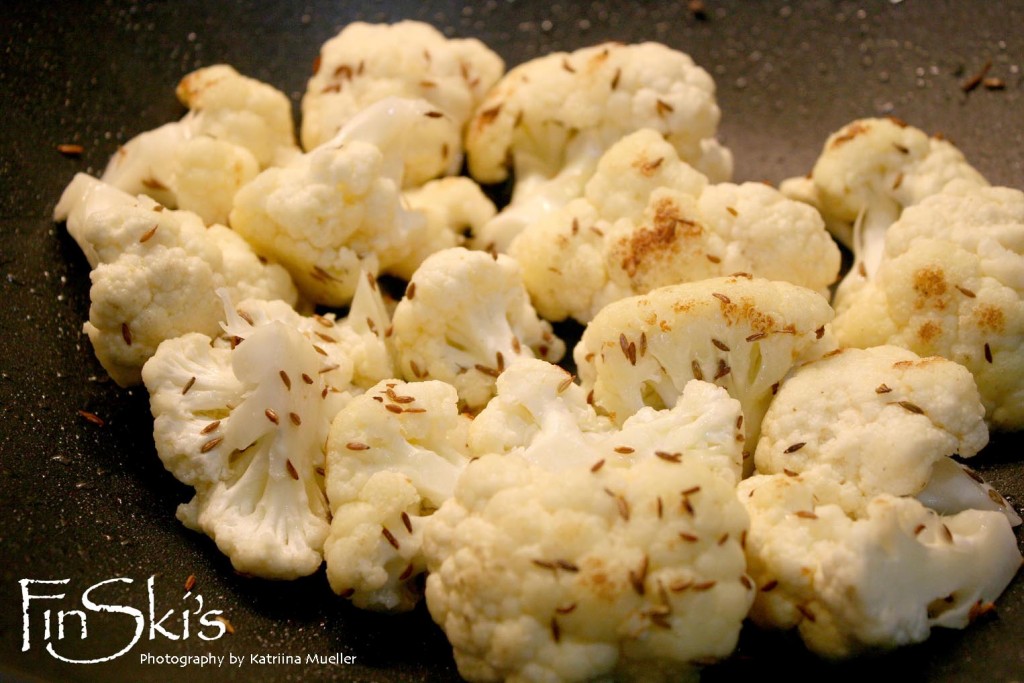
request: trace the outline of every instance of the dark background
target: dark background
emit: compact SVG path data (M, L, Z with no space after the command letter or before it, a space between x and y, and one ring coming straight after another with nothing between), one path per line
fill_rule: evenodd
M82 681L282 680L457 681L448 644L423 610L397 617L361 613L332 595L322 574L294 583L273 583L239 578L209 540L185 529L174 519L174 508L191 494L162 469L153 449L145 390L122 390L106 379L80 329L88 311L88 266L70 237L49 217L62 189L77 170L99 173L120 142L183 115L172 91L180 77L198 67L223 61L286 92L297 106L319 46L352 19L381 22L407 18L426 20L453 36L478 36L513 65L552 50L576 48L606 40L657 40L690 53L718 81L722 139L735 152L737 180L778 180L808 171L827 134L855 117L891 114L953 139L992 182L1020 187L1024 161L1024 84L1024 2L756 2L705 0L705 12L695 14L685 3L419 2L266 1L64 2L7 0L0 10L0 356L0 679ZM1011 681L1024 675L1024 578L1017 577L992 614L966 631L937 633L926 645L834 667L809 657L786 636L745 632L736 657L706 672L705 681L777 674L793 679L885 677L897 671L905 681ZM65 665L42 650L42 611L73 608L84 588L120 576L134 581L106 586L94 597L147 610L146 578L155 575L157 617L175 608L165 626L180 633L185 581L191 573L208 609L222 609L236 632L209 644L192 635L188 640L142 639L129 653L107 664ZM350 666L245 666L239 670L141 665L138 655L145 654L350 654L358 659ZM122 614L90 615L88 639L71 637L57 648L65 657L88 658L112 654L132 639L133 621ZM1019 436L1002 436L974 462L1019 508L1024 501ZM33 602L32 648L21 652L20 579L69 579L67 601ZM963 91L961 85L988 63L1006 89ZM59 143L82 144L81 157L64 157L55 150ZM84 420L79 409L101 416L103 427Z

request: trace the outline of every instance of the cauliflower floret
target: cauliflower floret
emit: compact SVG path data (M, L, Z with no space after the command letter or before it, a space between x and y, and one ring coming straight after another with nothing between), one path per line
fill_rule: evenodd
M750 574L759 588L750 617L760 626L787 629L796 627L807 646L814 652L832 658L847 657L869 649L887 649L925 640L933 627L962 628L986 612L1017 573L1022 558L1009 522L1001 512L969 510L950 516L939 516L916 500L883 494L872 498L861 516L851 516L836 505L818 499L807 475L757 475L739 483L738 495L752 517L746 543Z
M458 413L456 389L440 381L408 383L385 379L364 395L355 398L334 418L327 446L327 493L333 515L330 534L324 546L328 578L333 589L361 608L386 611L410 610L421 596L418 581L426 566L421 550L423 530L432 512L452 495L456 480L470 458L465 439L469 418Z
M271 86L241 75L229 65L213 65L190 73L179 82L176 92L179 99L190 111L180 120L140 134L127 142L111 159L102 176L103 180L131 194L146 194L167 206L196 212L208 224L226 222L234 194L263 169L283 162L299 152L295 139L290 102L284 94Z
M303 294L318 303L335 306L347 305L363 269L375 275L406 269L413 254L422 253L421 243L432 239L425 215L405 208L401 195L402 161L415 120L443 116L424 101L389 98L372 105L350 120L333 140L298 158L286 166L267 169L237 193L230 216L231 225L261 253L277 258L292 275Z
M655 42L630 45L610 43L583 48L572 53L558 52L534 59L510 70L492 90L478 108L467 132L466 146L470 174L481 183L503 182L514 169L515 185L511 204L474 236L475 247L504 252L515 235L538 218L580 196L601 155L620 138L641 128L653 128L675 148L680 157L716 182L727 180L732 172L732 155L715 140L720 114L715 98L715 81L687 55Z
M178 508L178 516L187 526L210 536L239 572L268 578L289 579L310 574L319 569L330 517L324 492L324 449L333 417L358 393L391 373L383 338L387 318L371 321L383 307L378 290L365 279L348 318L337 322L333 315L303 317L281 301L245 300L235 306L221 289L225 311L224 336L214 339L196 332L164 341L142 370L154 418L154 439L161 462L178 479L196 490L194 499Z
M973 374L986 409L986 418L995 429L1015 430L1024 426L1024 356L1019 352L1024 344L1024 192L1008 188L977 187L965 182L953 182L941 192L904 211L885 237L885 250L876 273L844 280L836 294L834 331L841 345L861 347L889 344L905 347L922 356L938 355L966 366Z
M473 110L504 71L504 64L500 57L477 39L449 39L431 25L416 21L401 21L391 25L356 22L350 24L323 45L302 101L301 137L304 148L310 150L328 141L360 110L387 97L422 98L446 114L445 118L423 118L413 122L413 141L405 155L404 185L414 187L440 175L453 175L459 171L462 161L462 135Z
M732 276L664 287L607 305L588 325L573 353L583 388L591 393L592 402L620 424L645 406L657 408L673 405L690 379L707 380L727 389L742 405L747 447L755 447L761 420L779 382L796 362L814 359L834 348L826 329L833 313L823 296L799 286L747 276Z
M481 409L494 393L495 380L504 369L523 359L537 357L554 362L561 358L565 350L564 343L552 333L550 324L538 318L522 283L516 262L509 257L455 247L430 255L414 274L394 312L392 339L400 373L405 380L414 381L430 378L445 381L456 387L462 405L472 410Z
M422 186L406 191L403 195L409 209L423 214L426 220L426 236L410 254L407 258L391 267L398 277L408 280L423 261L432 253L465 244L466 236L482 226L496 214L496 207L475 182L465 177L447 177L428 182Z
M746 575L742 544L748 522L731 484L699 463L684 458L678 463L650 457L630 467L574 468L554 472L519 458L491 454L470 463L457 483L454 496L433 516L423 538L429 572L426 588L427 608L451 641L460 674L471 681L582 681L623 674L651 681L650 675L679 676L693 673L697 665L727 656L735 646L743 619L753 599L753 584Z
M755 454L756 471L763 474L806 473L822 499L837 503L848 513L860 514L873 496L883 493L899 496L924 495L932 507L947 515L969 507L1005 511L1012 523L1020 520L1000 496L994 496L947 456L956 454L966 458L976 455L989 441L983 408L971 374L960 365L938 357L922 358L905 349L889 346L864 350L852 349L796 368L784 381L764 417ZM938 474L935 490L931 485L937 468Z
M279 299L291 305L297 302L297 292L286 271L278 265L262 263L246 242L221 225L206 228L200 218L191 212L169 210L144 195L136 198L88 175L78 173L64 192L54 211L55 221L67 221L67 228L82 250L93 269L89 320L84 327L100 363L121 387L141 382L140 370L162 341L193 331L214 337L218 332L222 309L215 290L225 286L233 299L248 297Z
M468 440L471 452L477 455L494 453L519 457L553 471L581 468L627 467L642 459L656 457L672 463L684 458L700 462L733 483L739 480L742 466L742 433L739 403L720 387L696 380L689 382L672 409L657 410L645 407L618 427L606 416L599 415L587 401L585 392L564 369L538 359L527 359L510 367L497 379L495 396L471 423Z
M847 247L855 250L854 225L860 219L863 223L859 242L881 243L886 229L898 218L903 210L942 190L945 185L956 178L979 187L989 184L952 143L938 137L930 137L921 130L895 118L867 118L853 121L829 136L810 175L786 180L780 186L784 194L814 205L822 214L830 231ZM872 258L865 265L870 271Z
M838 278L841 255L814 208L792 200L762 183L708 185L705 177L680 160L676 150L657 131L646 129L623 138L602 157L581 198L527 226L512 242L508 252L521 263L524 281L540 314L551 321L571 316L585 323L608 303L666 285L741 272L791 282L828 295L828 286Z

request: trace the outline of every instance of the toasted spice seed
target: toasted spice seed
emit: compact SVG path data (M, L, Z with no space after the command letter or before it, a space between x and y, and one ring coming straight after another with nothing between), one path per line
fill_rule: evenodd
M909 154L909 149L905 146L898 143L892 143L896 150L902 154Z
M692 590L697 591L704 591L709 590L717 585L717 581L713 580L709 580L701 583L697 583L692 586Z
M577 607L576 603L572 603L565 606L555 608L556 613L564 615L573 612Z
M730 352L730 348L723 342L717 339L713 338L711 341L714 346L720 350L726 352Z
M731 304L731 299L726 295L721 293L717 293L712 293L712 297L713 296L721 301L726 304Z
M414 299L416 291L416 286L415 282L410 282L406 288L405 297L410 300Z
M141 235L138 241L140 243L144 243L151 239L155 234L159 226L160 225L155 225L142 235Z
M81 144L67 143L57 144L56 148L59 153L69 156L79 156L84 152L84 148Z
M792 445L788 447L783 451L786 454L794 453L802 448L807 444L804 442L800 442Z
M143 185L147 188L155 190L164 190L169 189L159 181L154 178L148 177L141 181Z
M330 336L320 332L313 333L320 339L329 343L337 343L336 339Z
M655 456L659 458L668 462L675 463L681 462L682 454L678 452L672 453L667 452L663 451L655 451Z
M993 502L1001 507L1007 507L1007 503L1005 499L996 490L992 489L988 489L987 494L988 496Z
M329 319L323 316L318 314L314 314L313 317L315 321L326 328L330 328L334 327L334 323Z
M823 325L815 330L815 337L816 339L820 339L824 336L825 329Z
M389 403L384 406L386 410L395 414L400 414L405 411L401 406L394 404Z
M551 570L556 570L556 564L550 561L541 559L534 559L530 561L535 565L541 568Z
M954 539L951 531L946 524L942 524L943 533L944 537L948 542L952 543Z
M227 633L230 634L234 634L235 630L233 626L229 620L225 616L219 615L214 618L223 624Z
M220 425L221 421L220 420L216 420L206 425L200 432L200 434L206 435L216 430Z
M299 481L299 475L294 465L289 458L285 460L286 468L290 477L294 480Z
M122 337L126 345L131 346L132 342L132 333L128 324L123 322L121 326L121 331Z
M668 619L668 615L661 611L650 610L645 615L650 619L651 623L657 627L670 630L672 627L671 623Z
M969 298L975 298L976 296L975 292L959 285L956 285L956 289L962 293L965 296Z
M323 281L338 281L338 279L322 268L318 266L313 266L312 271L312 277L318 280Z
M595 473L601 469L605 465L605 461L606 460L602 459L597 461L594 465L591 466L590 471Z
M195 587L197 580L195 575L189 575L186 580L184 584L184 588L186 592L189 592Z
M668 589L673 592L681 592L687 590L695 583L691 580L678 580L669 585Z
M571 573L575 573L579 571L579 567L575 564L566 560L559 559L554 562L557 568Z
M900 401L896 403L909 412L916 414L922 414L925 412L920 407L913 403L908 401Z
M289 418L293 425L297 426L301 426L301 417L296 413L290 411Z
M398 577L400 581L404 581L409 579L412 575L415 570L414 565L410 563L403 571Z
M505 368L504 357L502 353L499 350L496 354L496 366L498 373L502 372Z
M405 527L409 533L413 532L412 524L410 516L404 511L401 514L401 519Z
M740 581L744 588L751 591L754 587L753 581L749 577L745 575L741 575Z
M405 408L404 411L407 414L416 414L428 412L423 408L418 408L412 407L414 408Z
M586 398L586 402L591 405L595 404L594 403L594 391L592 388L588 393Z
M764 338L768 336L766 332L757 332L746 337L744 341L751 342L757 341Z
M700 492L701 488L700 486L694 486L681 492L683 496L689 496Z
M314 381L308 374L304 373L301 376L304 383L310 385L314 383Z
M181 394L184 395L188 393L194 385L197 379L194 375L186 382L181 391Z
M776 395L778 391L780 384L777 382L772 385L771 390L772 395Z
M817 515L811 511L802 511L802 510L794 513L796 517L807 519L817 519Z
M779 584L778 580L772 579L767 582L761 586L760 590L763 592L769 592L775 589Z
M719 359L718 367L714 376L714 380L717 380L728 375L731 371L731 369L724 359Z
M747 534L747 530L743 530L741 534L740 541L740 545L742 549L746 549Z
M570 375L561 381L557 388L557 393L561 394L569 388L573 384L574 378L572 375Z
M962 467L965 473L978 483L984 484L984 480L977 472L970 468L966 467Z
M386 527L382 527L382 534L391 546L392 545L396 550L400 548L399 542L390 530Z
M291 381L288 375L285 370L280 370L279 375L282 381L286 388L286 389L291 390Z
M358 451L369 450L370 446L366 444L361 442L357 442L353 441L346 444L346 448L349 450Z
M279 418L277 414L273 409L267 408L265 411L265 415L269 421L276 425L279 424Z
M971 606L968 616L970 624L983 617L996 612L996 607L994 603L990 602L984 602L981 600Z
M796 472L787 468L783 468L783 473L787 476L792 477L796 477L800 474Z
M615 70L616 71L610 84L611 90L616 90L619 84L621 76L621 68Z
M645 332L642 332L640 338L639 354L641 358L646 355L647 347L647 337Z
M667 102L659 98L656 102L656 110L659 117L664 117L668 114L674 112L674 108Z
M797 610L809 621L814 622L816 621L816 617L809 607L802 605L796 605Z
M339 596L346 599L351 597L355 592L355 588L350 588L340 591Z
M490 376L496 378L500 375L500 371L493 368L488 367L481 364L475 364L473 368L482 373Z
M880 394L890 393L893 390L885 384L882 383L875 389L875 393Z
M1001 90L1005 89L1006 85L1005 81L1003 79L996 77L987 77L982 80L982 85L989 90Z
M992 351L988 342L984 343L984 356L986 361L991 364L993 361Z
M315 473L320 476L323 477L326 475L326 471L324 467L320 466L318 466L314 468Z
M899 188L902 183L904 178L904 174L902 173L898 173L892 185L892 189L895 190ZM905 150L907 148L902 148ZM906 153L908 152L903 152Z
M209 452L215 448L223 442L223 437L216 437L204 443L200 448L200 452L205 454Z
M728 540L730 536L729 532L725 532L718 540L716 544L720 546L725 544Z
M410 360L409 363L411 371L415 378L421 379L425 376L422 372L418 365L414 360Z
M700 380L704 379L703 373L697 360L693 360L691 363L691 367L692 373L695 379Z
M645 555L640 566L637 571L630 570L629 575L629 579L635 592L641 596L645 594L645 581L647 576L649 565L649 558Z
M556 643L560 642L561 634L560 627L556 618L552 617L550 621L550 628L553 641Z
M708 261L715 264L719 264L721 262L721 258L717 256L709 254L707 254L706 257Z
M659 495L656 499L656 510L657 516L660 520L663 516L664 511L662 498Z
M622 352L624 356L628 359L629 357L629 353L628 349L629 343L624 333L620 333L619 340L619 345Z
M444 118L443 112L431 110L433 111L426 112L424 115L429 118Z
M680 532L679 535L681 539L687 542L694 543L699 541L699 537L695 535L685 532Z
M619 446L614 448L614 452L622 454L631 454L636 450L631 447L625 446Z
M618 511L620 515L625 521L629 521L630 517L630 510L628 502L625 498L620 495L616 496L616 503L618 507Z

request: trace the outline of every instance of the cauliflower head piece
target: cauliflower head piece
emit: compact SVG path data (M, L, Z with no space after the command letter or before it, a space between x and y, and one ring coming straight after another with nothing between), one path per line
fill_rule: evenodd
M993 603L1017 573L1022 558L1011 526L1002 512L969 510L942 517L915 499L882 494L872 497L862 514L851 515L830 501L820 499L806 481L811 475L756 475L740 483L737 493L750 515L750 528L746 541L749 572L758 589L750 617L762 627L797 630L809 650L829 658L845 658L868 650L883 650L926 640L934 627L962 629L993 608Z
M761 420L781 380L794 364L824 355L835 346L826 328L832 317L832 310L821 295L793 284L740 275L657 288L644 295L622 299L606 306L587 326L573 353L582 385L596 407L620 423L646 406L661 408L674 405L689 380L705 380L723 387L742 405L744 434L750 451L756 446ZM748 474L753 463L744 463Z
M394 312L392 341L401 376L408 381L431 379L444 381L456 387L461 405L475 411L483 407L494 393L495 381L505 369L524 359L537 357L555 362L565 353L564 343L553 334L549 323L538 318L521 280L518 265L511 257L456 247L431 254L414 274Z
M207 224L226 223L234 194L263 169L281 163L300 152L296 144L290 101L284 94L271 86L240 74L231 65L219 64L192 71L179 82L176 91L179 101L190 110L182 119L140 134L125 143L110 160L102 176L103 180L131 194L147 194L167 206L196 212Z
M721 387L695 380L688 383L674 406L660 411L647 406L618 426L588 403L585 392L564 369L538 359L527 359L510 367L497 379L495 396L471 423L468 438L470 451L477 456L492 453L518 457L553 471L581 468L628 467L646 458L658 458L671 463L685 459L698 461L732 483L739 480L742 467L742 444L744 439L739 403Z
M493 454L471 461L457 483L454 495L433 517L424 539L429 571L425 592L429 611L451 642L460 675L471 681L582 681L618 675L692 675L698 664L727 656L734 649L741 625L753 599L753 583L746 575L742 541L748 521L730 483L696 461L667 462L653 457L629 467L579 468L553 471L519 458Z
M1005 500L949 457L955 454L968 459L976 454L989 442L983 406L968 369L940 357L922 358L900 347L886 346L867 349L851 349L795 368L784 381L764 417L755 454L756 471L765 474L807 474L806 481L822 499L837 503L847 513L862 514L866 505L877 495L918 496L937 512L951 514L970 508L1004 511L1012 523L1021 522Z
M905 347L922 356L943 356L968 368L973 374L986 409L986 418L993 429L1017 430L1024 424L1024 334L1024 192L1009 188L976 187L968 183L956 182L905 211L885 236L885 249L875 275L848 276L837 291L834 304L837 314L833 329L841 345L860 347L889 344Z
M632 44L607 43L583 48L571 53L559 52L533 59L510 70L479 105L467 131L466 144L469 173L479 182L489 184L505 181L514 172L515 184L511 204L474 236L475 247L504 252L515 235L539 217L580 196L601 155L619 139L639 129L650 128L661 134L683 159L716 182L727 180L732 173L732 156L715 138L720 117L713 79L687 55L655 42Z
M301 104L302 112L301 139L307 151L327 142L361 110L385 98L396 97L426 100L448 116L413 121L413 142L405 152L403 182L406 187L415 187L441 175L455 175L461 168L463 131L475 108L504 71L504 63L499 56L477 39L449 39L428 23L407 20L389 24L351 23L322 46Z
M216 339L195 332L164 341L142 371L154 419L154 442L163 465L180 481L196 489L194 499L178 508L178 517L188 527L209 535L240 573L275 579L291 579L311 574L320 568L330 513L324 493L325 444L332 419L353 396L391 372L382 336L386 321L373 324L382 331L375 335L363 317L337 321L333 315L303 317L282 301L245 300L234 307L225 293L224 334ZM379 294L367 283L354 301L353 312L366 313Z
M470 419L458 412L458 397L453 386L437 381L407 383L396 380L383 380L366 393L353 399L334 419L327 445L327 494L333 516L325 547L327 575L333 590L362 608L380 611L403 611L413 608L421 597L421 577L426 567L422 551L423 533L432 513L452 496L456 480L470 458L465 438Z
M509 253L520 262L525 283L540 314L552 321L570 316L585 324L610 302L644 293L661 286L743 272L770 279L787 281L828 295L828 286L838 278L841 255L815 208L790 199L763 183L709 185L706 178L681 160L675 148L654 130L647 129L628 135L611 147L602 157L581 198L527 226L510 244Z
M977 186L989 185L983 176L969 164L960 150L947 140L933 136L896 118L858 118L829 135L809 176L789 179L780 184L783 193L811 204L821 212L829 229L843 244L852 249L866 242L881 242L888 226L898 219L903 210L938 192L951 181L958 180ZM859 219L864 224L860 238L855 240L854 228Z
M141 382L141 369L162 341L194 331L211 337L218 334L222 308L215 290L225 287L232 298L256 297L295 304L299 295L286 271L279 265L262 262L244 240L221 225L207 226L192 212L168 210L147 196L134 197L104 182L80 173L69 183L55 209L54 219L64 222L91 265L90 316L84 326L99 362L119 386L130 386Z
M284 166L267 169L236 194L230 217L231 226L251 243L256 251L277 259L289 270L300 290L314 302L332 306L348 305L363 270L374 274L388 273L420 250L419 243L430 236L424 215L406 208L401 195L403 156L408 146L414 121L444 116L426 102L388 97L361 111L330 141Z

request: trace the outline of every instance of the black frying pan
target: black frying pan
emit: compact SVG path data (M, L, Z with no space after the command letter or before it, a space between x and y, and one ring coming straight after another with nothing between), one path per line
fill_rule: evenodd
M314 0L127 2L11 2L4 3L0 68L0 267L0 511L0 679L71 681L268 680L457 681L448 643L423 610L398 617L361 613L331 593L322 574L290 584L239 578L207 538L185 530L174 518L174 508L191 494L162 469L154 453L146 392L120 389L106 379L80 330L88 309L88 266L71 239L49 217L60 192L76 171L100 172L118 143L182 115L172 91L180 76L201 65L226 62L299 98L320 44L351 20L424 19L455 35L480 37L513 65L551 50L571 49L606 40L658 40L688 52L718 80L723 140L735 152L737 179L776 181L808 171L827 134L857 116L891 114L953 139L994 183L1020 186L1024 161L1024 83L1024 4L1017 2L754 2L705 0L703 10L686 2L557 4L539 1L345 3ZM907 680L1009 681L1024 676L1024 577L1018 577L998 603L998 611L963 632L938 632L924 645L836 666L817 661L786 635L745 631L735 657L705 672L708 681L774 674L802 679L900 676ZM57 611L78 609L83 590L113 578L90 595L101 602L149 612L151 579L154 614L169 634L184 635L183 610L192 615L190 636L176 641L146 628L129 652L102 664L65 664L44 650L44 610L50 609L54 652L72 659L108 657L134 641L134 612L89 613L86 639L74 614L65 617L66 640L56 641ZM974 464L1013 501L1024 504L1020 435L998 436ZM200 639L198 596L229 618L235 633L211 642ZM243 666L177 666L143 662L144 656L205 654L245 658ZM29 649L23 652L22 579L68 580L60 585L29 584L30 595L65 593L65 599L31 601ZM356 660L331 664L252 663L249 655L328 656L335 652ZM1006 88L964 90L963 84L987 65ZM64 156L55 149L59 143L82 144L81 156ZM192 597L184 598L186 577L196 576ZM99 416L102 427L78 411Z

